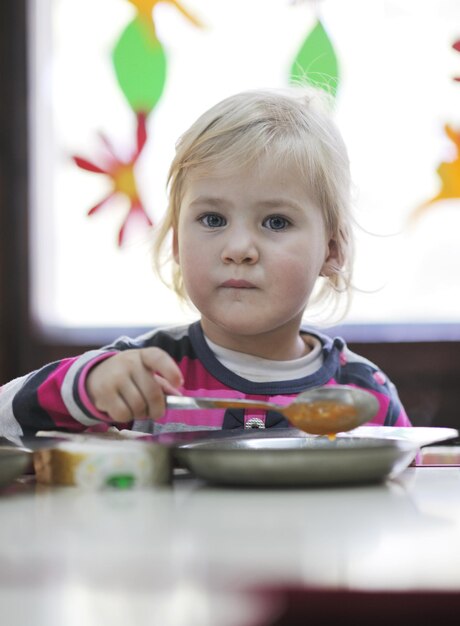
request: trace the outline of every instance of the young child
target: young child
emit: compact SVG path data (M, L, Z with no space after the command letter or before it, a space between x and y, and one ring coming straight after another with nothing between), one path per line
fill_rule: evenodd
M169 176L169 205L156 242L155 257L160 273L164 271L164 251L169 245L173 287L179 296L190 301L200 313L200 320L188 326L156 329L136 339L123 337L102 349L54 363L3 386L0 391L0 434L7 436L30 435L39 430L60 429L76 432L108 425L154 433L180 430L288 427L289 423L279 413L247 410L166 410L165 394L269 400L286 405L296 394L315 386L335 383L352 385L369 390L378 400L380 409L372 424L410 426L393 385L375 365L350 351L341 338L332 339L315 329L301 326L304 315L316 301L337 312L340 301L347 303L350 294L353 253L350 205L350 175L346 148L318 93L297 87L286 90L249 91L227 98L202 115L179 140Z

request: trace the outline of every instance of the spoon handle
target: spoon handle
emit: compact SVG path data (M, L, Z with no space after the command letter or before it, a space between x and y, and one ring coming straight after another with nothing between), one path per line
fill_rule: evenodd
M166 404L168 409L183 409L188 410L226 408L224 409L237 408L247 408L279 410L283 408L273 403L255 400L245 399L234 399L179 396L166 396Z

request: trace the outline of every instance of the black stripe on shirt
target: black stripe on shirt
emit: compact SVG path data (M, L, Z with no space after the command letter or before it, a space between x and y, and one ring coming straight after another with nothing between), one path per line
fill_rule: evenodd
M54 430L58 429L52 419L44 409L39 405L38 396L38 390L42 383L50 376L52 372L58 368L61 362L54 362L44 367L39 371L32 374L15 396L12 403L13 414L21 426L25 435L33 435L40 430Z

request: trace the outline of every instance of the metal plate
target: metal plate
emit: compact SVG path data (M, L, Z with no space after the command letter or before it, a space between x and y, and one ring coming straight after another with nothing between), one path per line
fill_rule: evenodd
M228 430L200 430L165 432L153 435L142 433L137 433L138 437L143 440L157 442L167 446L174 447L188 443L194 443L198 441L235 438L249 438L254 437L261 438L299 437L316 438L295 428L272 428L270 429L254 429L244 430L240 429ZM351 431L339 434L338 438L346 437L376 439L399 439L410 442L419 447L453 439L459 436L459 431L453 428L439 427L401 427L379 426L361 426ZM135 431L120 431L129 433L132 437Z
M0 445L0 488L3 488L25 472L31 461L31 451L24 448L17 447L12 445Z
M248 435L208 438L204 440L180 444L173 450L177 462L198 477L210 482L218 484L259 486L349 484L375 483L396 475L405 469L416 456L418 446L412 442L399 439L383 439L347 436L331 441L323 437L310 437L291 435L273 437L252 433Z

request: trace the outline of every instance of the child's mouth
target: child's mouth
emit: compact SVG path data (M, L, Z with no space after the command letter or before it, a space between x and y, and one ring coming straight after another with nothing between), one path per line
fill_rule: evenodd
M247 281L243 280L230 279L221 284L221 287L227 288L240 289L254 289L255 285Z

